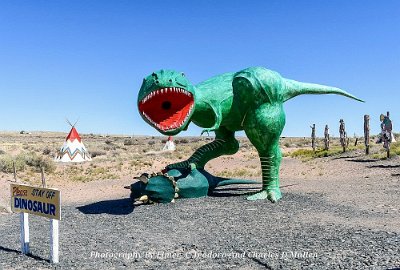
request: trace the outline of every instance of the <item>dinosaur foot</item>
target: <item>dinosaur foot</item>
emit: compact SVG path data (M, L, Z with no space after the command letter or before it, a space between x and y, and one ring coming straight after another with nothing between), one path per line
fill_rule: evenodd
M268 190L263 190L259 192L249 196L246 199L250 201L260 200L264 200L267 199L273 203L275 203L282 198L282 197L281 193L279 189L275 190L271 190L267 191Z

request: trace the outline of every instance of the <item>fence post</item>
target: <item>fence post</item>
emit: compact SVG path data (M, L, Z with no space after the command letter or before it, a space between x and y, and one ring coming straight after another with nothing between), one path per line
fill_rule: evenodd
M46 188L46 181L44 172L44 168L43 167L39 167L41 168L41 172L42 186L44 188Z
M387 157L389 160L390 156L390 146L392 139L392 123L389 117L391 112L387 111L387 120L388 124L387 128L385 123L385 132L387 135L388 136L384 136L385 140L385 142L387 153Z
M315 129L315 124L311 125L313 126L310 126L312 130L311 136L312 140L312 146L314 153L315 151L316 146L315 143L316 138Z
M369 126L370 116L368 115L364 115L364 142L366 149L366 155L369 155L370 145L370 124Z
M330 141L329 128L327 124L325 127L324 136L324 138L325 150L329 150L330 146Z
M13 168L14 182L17 182L17 174L16 169L15 160L13 160Z
M340 119L340 128L339 126L340 140L341 145L343 148L343 152L346 152L346 148L348 145L349 141L347 139L347 134L345 130L345 124L343 119Z

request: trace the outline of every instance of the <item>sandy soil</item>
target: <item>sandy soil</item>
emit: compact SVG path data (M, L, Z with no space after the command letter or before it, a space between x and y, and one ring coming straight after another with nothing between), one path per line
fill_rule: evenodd
M400 161L398 157L387 160L376 160L364 155L363 150L358 150L336 156L303 161L292 158L284 158L281 167L281 184L283 193L287 191L302 194L318 193L333 203L355 207L363 211L386 213L390 214L387 219L383 218L376 219L372 217L362 221L349 218L338 219L333 215L323 214L317 218L328 222L332 221L345 224L355 222L371 228L400 231L400 221L391 218L392 214L400 214ZM57 164L54 172L46 176L48 186L60 189L62 193L62 204L66 205L95 202L103 200L129 198L129 190L123 188L134 182L134 177L144 172L156 172L161 170L165 165L179 160L188 157L196 147L207 142L208 138L197 139L193 138L178 139L177 150L173 153L161 153L156 151L162 148L162 138L152 137L142 137L134 139L127 137L113 137L86 135L85 143L89 150L98 151L99 145L105 147L105 154L94 158L92 164ZM215 175L230 176L241 178L260 179L260 167L255 150L246 140L242 138L240 151L232 156L221 157L212 161L205 168ZM3 134L0 146L8 153L18 154L27 144L32 151L39 151L50 146L52 154L63 141L63 134L51 133L40 133L29 135L12 134ZM9 211L9 184L14 181L12 174L0 173L0 208L3 213ZM39 173L28 171L18 172L18 182L29 183L39 185L41 181ZM105 167L110 168L108 174L102 175L88 175L90 167L100 168ZM72 179L71 167L76 174L84 174L87 178ZM136 140L133 145L125 145L127 140ZM283 147L284 152L293 151L291 147ZM300 141L307 144L307 140L298 139L296 143ZM304 219L312 221L305 214ZM106 179L96 179L98 177ZM107 178L110 174L111 179Z
M179 200L174 204L133 206L129 198L130 191L123 187L131 184L136 176L144 172L157 172L167 164L187 158L195 148L207 142L208 138L177 138L177 151L170 153L160 153L163 138L151 137L131 138L119 136L101 136L87 135L85 141L87 148L97 154L89 164L54 164L50 157L62 143L62 134L44 134L25 136L14 134L0 137L0 158L36 153L41 157L46 156L49 167L46 177L48 186L60 189L62 193L63 211L61 249L62 258L59 267L48 262L48 244L47 219L32 216L32 242L34 246L32 256L20 256L17 230L10 230L18 221L18 215L7 213L9 202L9 187L14 174L0 172L0 205L4 206L0 214L0 234L8 236L0 238L0 268L11 269L116 269L124 268L135 269L356 269L397 269L400 265L399 253L400 229L400 160L398 156L388 160L372 159L373 155L366 157L361 149L329 157L320 158L304 161L288 157L283 158L281 173L282 200L275 205L267 201L250 202L245 200L245 186L237 189L229 187L218 188L214 195L206 198ZM260 165L254 148L245 139L241 139L241 148L237 154L216 159L207 164L206 169L216 175L240 178L260 179ZM211 252L247 254L244 258L233 259L200 257L195 259L182 256L175 258L97 258L93 253L115 252L119 254L129 252L145 253L167 251L173 254L207 254ZM34 167L26 166L18 172L18 181L40 186L40 175ZM285 153L309 146L306 139L282 139L282 148ZM318 253L316 258L284 257L294 251ZM275 255L272 257L254 258L253 252Z

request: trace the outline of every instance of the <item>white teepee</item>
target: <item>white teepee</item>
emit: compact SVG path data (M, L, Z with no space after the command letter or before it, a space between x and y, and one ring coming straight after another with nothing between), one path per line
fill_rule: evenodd
M55 159L56 162L79 162L90 161L92 160L90 155L86 149L77 131L73 125L71 129L71 130L66 139L62 147L59 151Z
M163 151L174 151L176 149L175 145L171 136L169 136L167 141L165 145L164 146Z

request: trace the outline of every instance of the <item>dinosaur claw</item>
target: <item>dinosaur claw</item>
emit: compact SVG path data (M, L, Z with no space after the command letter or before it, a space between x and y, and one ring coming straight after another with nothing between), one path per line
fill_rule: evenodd
M192 171L196 169L197 167L195 163L190 163L189 165L189 169Z
M282 196L280 191L278 190L271 190L269 191L263 190L259 192L249 196L245 199L252 201L259 200L263 200L267 199L273 203L274 203L278 202L281 198Z

